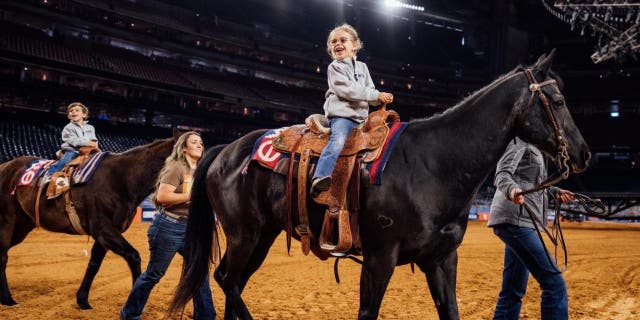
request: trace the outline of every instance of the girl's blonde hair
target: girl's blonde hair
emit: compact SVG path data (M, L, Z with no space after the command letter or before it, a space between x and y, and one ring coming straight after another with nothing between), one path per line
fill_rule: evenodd
M349 34L352 38L351 40L353 44L353 52L355 56L359 50L363 48L363 44L358 35L357 31L350 24L345 23L338 26L333 29L329 34L327 40L327 51L329 55L333 58L331 42L335 35L339 31L343 31Z
M187 162L185 150L187 145L188 139L190 136L195 135L201 137L200 133L193 131L189 131L180 135L177 140L170 155L166 158L165 163L162 169L159 174L155 184L155 190L151 199L156 208L161 209L163 208L157 201L157 194L161 180L168 170L175 162L179 162L185 166L189 168L189 163ZM204 154L204 148L203 151Z

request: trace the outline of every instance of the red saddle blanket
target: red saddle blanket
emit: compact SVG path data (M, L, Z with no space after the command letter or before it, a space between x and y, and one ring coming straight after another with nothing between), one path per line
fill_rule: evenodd
M273 170L277 167L279 162L284 160L288 161L291 154L284 154L273 148L272 143L281 129L273 129L268 131L264 134L255 142L250 159L257 162L264 167ZM398 138L405 129L408 123L406 122L394 122L389 129L389 133L384 143L382 151L379 157L372 162L363 164L363 169L369 170L370 183L377 185L382 184L382 174L385 166L388 160L392 150ZM312 158L311 163L317 162L317 158Z
M34 186L36 182L47 170L51 164L55 162L54 160L40 159L36 159L27 164L22 172L17 182L16 186ZM71 184L81 184L89 181L91 177L99 165L101 161L108 152L99 152L90 156L90 159L81 167L73 171Z

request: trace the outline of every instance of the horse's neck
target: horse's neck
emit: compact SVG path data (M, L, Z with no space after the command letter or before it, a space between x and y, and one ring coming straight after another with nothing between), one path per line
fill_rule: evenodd
M124 182L122 187L128 190L127 194L134 200L141 201L149 194L153 191L158 174L164 164L165 159L169 154L173 145L172 142L160 141L151 144L151 145L130 150L117 156L117 165L114 170L115 174L121 175Z
M419 122L425 135L417 141L426 141L423 139L438 139L428 145L440 150L424 150L423 154L433 160L432 153L443 155L435 160L444 178L458 180L461 188L476 188L494 168L509 142L514 136L515 111L514 106L522 92L507 90L508 82L515 80L506 79L491 89L476 95L449 112L435 118Z

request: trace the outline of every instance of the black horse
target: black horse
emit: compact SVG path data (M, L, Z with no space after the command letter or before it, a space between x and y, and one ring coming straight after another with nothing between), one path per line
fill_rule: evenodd
M516 135L554 156L565 142L570 160L568 167L575 173L586 169L590 156L588 148L571 117L554 76L549 70L553 57L552 53L541 57L531 69L533 78L541 82L532 85L523 67L513 70L440 115L410 122L394 148L385 169L383 183L377 187L363 180L359 221L363 260L360 282L360 300L359 319L377 319L382 299L396 265L414 263L425 273L430 291L441 319L458 319L456 295L457 249L466 230L470 205L480 186L494 168L507 145ZM215 211L225 233L227 244L226 251L213 275L226 294L225 319L250 319L251 315L240 296L250 277L262 264L272 243L283 229L287 220L286 179L252 162L243 173L255 141L265 132L257 130L230 144L218 154L210 153L205 156L196 171L187 239L188 250L181 279L169 312L179 311L194 293L209 267L213 237L217 236L213 216ZM311 228L315 235L319 234L323 207L310 203ZM545 110L541 99L546 99L550 116Z
M177 137L177 132L175 137L158 141L131 149L122 153L105 155L89 182L71 188L71 198L76 208L82 227L95 241L91 251L91 257L81 285L76 294L77 303L81 309L91 309L88 299L90 287L107 251L111 250L125 259L129 267L134 281L141 274L141 260L138 252L121 234L129 228L135 214L135 209L154 188L155 181L166 157L170 154ZM34 157L20 157L0 165L0 303L7 305L16 305L9 289L5 271L8 259L8 250L21 242L36 227L35 210L36 197L40 196L40 223L44 229L54 232L77 234L65 211L65 201L62 196L52 200L47 200L44 194L37 195L38 188L26 187L19 187L12 193L21 172Z

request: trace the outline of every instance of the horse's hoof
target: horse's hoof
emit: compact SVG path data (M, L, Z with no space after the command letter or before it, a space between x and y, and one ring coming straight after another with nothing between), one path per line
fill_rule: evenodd
M87 302L83 301L83 302L78 301L78 305L81 310L90 310L92 309L91 305Z
M0 300L0 303L3 305L10 306L14 306L18 304L16 301L11 298L7 299L4 299Z

